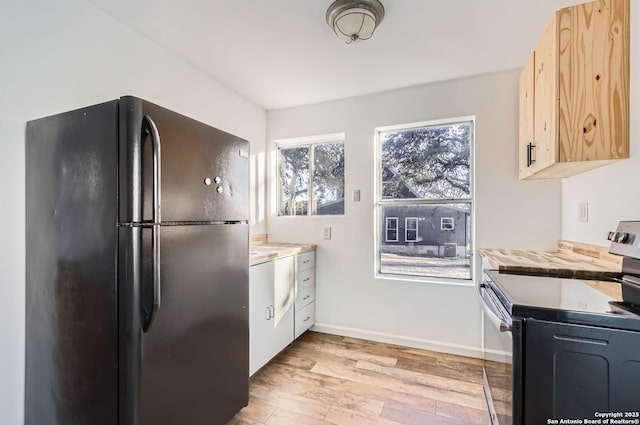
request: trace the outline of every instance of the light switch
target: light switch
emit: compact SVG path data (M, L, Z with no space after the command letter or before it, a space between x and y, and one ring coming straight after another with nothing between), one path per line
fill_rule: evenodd
M353 189L353 201L356 202L360 202L361 198L360 195L360 191L359 189L355 189L354 191Z
M581 222L588 222L588 203L586 202L582 202L577 206L579 207L578 216L578 221Z
M332 230L330 226L325 226L323 229L323 239L328 240L332 239L331 238L331 230Z

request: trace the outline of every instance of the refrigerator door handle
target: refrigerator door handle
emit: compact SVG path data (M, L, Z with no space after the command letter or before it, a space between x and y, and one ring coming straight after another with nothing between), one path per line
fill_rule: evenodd
M155 225L161 223L161 182L160 178L161 174L161 143L159 133L156 125L149 115L145 115L142 121L142 127L145 132L151 136L153 149L153 221Z
M153 120L146 114L142 121L143 130L151 136L153 148L153 214L152 239L153 281L153 303L147 319L143 327L143 331L146 332L150 329L153 322L156 317L161 305L161 285L160 262L160 238L159 238L161 218L161 184L160 180L161 172L161 145L159 133Z
M153 291L151 311L146 316L143 326L143 331L148 332L157 316L159 310L161 306L161 288L160 265L160 236L159 238L160 229L160 225L153 225L151 229L152 231L152 259L153 275L152 273L153 283L152 287Z

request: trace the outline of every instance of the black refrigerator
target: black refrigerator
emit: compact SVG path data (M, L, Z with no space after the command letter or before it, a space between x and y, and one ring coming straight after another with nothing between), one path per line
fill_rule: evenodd
M28 122L26 132L26 336L25 425L219 425L227 423L248 401L249 142L138 98L128 97Z

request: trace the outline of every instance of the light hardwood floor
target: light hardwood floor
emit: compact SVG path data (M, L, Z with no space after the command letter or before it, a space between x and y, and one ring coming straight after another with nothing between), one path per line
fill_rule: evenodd
M482 362L476 359L308 331L254 375L250 383L250 402L228 425L401 425L460 425L464 424L483 425L490 423L484 409L482 391Z

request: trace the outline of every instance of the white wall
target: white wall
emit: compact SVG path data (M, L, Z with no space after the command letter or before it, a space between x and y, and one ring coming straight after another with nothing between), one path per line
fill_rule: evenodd
M182 61L82 0L1 0L0 5L0 171L0 192L2 199L0 217L3 227L0 249L0 377L0 423L6 425L23 424L24 360L25 250L24 133L27 120L116 98L125 94L135 95L175 110L250 140L253 153L264 152L266 115L262 109L250 103ZM263 233L266 227L264 222L259 222L252 228L252 232Z
M376 94L295 108L267 112L267 136L269 149L273 151L273 140L342 132L346 132L345 155L347 204L345 217L274 217L271 213L267 219L270 238L275 241L298 241L318 244L317 261L317 329L336 333L468 354L477 354L480 343L479 310L473 287L374 279L374 162L374 127L470 115L476 116L475 165L476 210L475 246L523 249L554 249L560 236L561 185L559 181L522 181L517 180L518 94L518 71L507 71L483 76L414 87ZM332 240L322 240L322 228L326 224L333 228ZM362 202L353 203L350 195L353 189L361 189ZM268 202L275 198L270 189Z
M640 111L640 53L640 8L636 2L631 2L631 23L630 106L630 159L563 180L562 187L562 235L564 239L600 245L608 247L607 232L615 229L618 221L625 220L640 220L640 122L638 118ZM588 222L578 222L578 204L582 202L587 202L589 210Z

